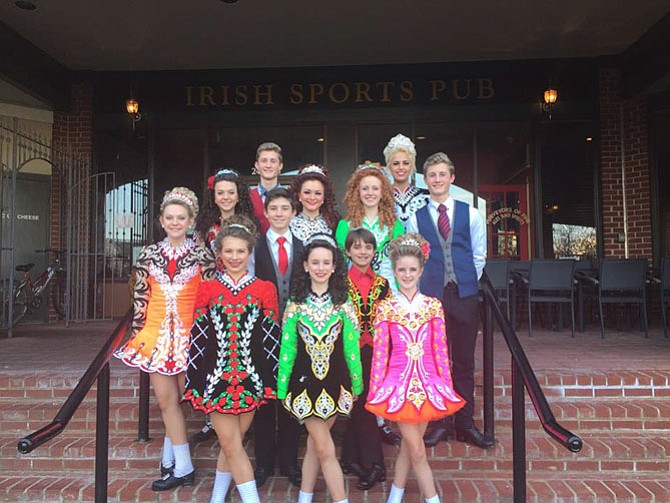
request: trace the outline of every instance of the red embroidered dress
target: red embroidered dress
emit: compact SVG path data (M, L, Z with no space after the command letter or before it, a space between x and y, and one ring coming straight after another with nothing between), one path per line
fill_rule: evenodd
M134 315L131 332L131 338L113 354L128 365L139 368L150 373L156 372L166 375L176 375L186 370L190 338L189 333L193 320L193 309L196 292L201 281L201 275L206 278L211 278L214 272L214 260L210 251L197 246L192 239L187 239L180 247L173 247L165 240L146 247L141 251L136 264L136 282L134 292Z
M206 413L215 412L237 414L248 412L258 407L268 399L275 399L276 371L279 348L280 329L277 323L278 303L276 289L272 283L247 274L236 282L225 272L217 272L217 279L201 283L195 302L196 311L194 324L191 333L192 340L190 349L184 399L191 402L193 407Z

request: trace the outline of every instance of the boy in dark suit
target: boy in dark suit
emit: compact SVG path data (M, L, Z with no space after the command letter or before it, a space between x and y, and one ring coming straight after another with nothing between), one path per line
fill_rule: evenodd
M296 213L294 200L290 192L281 186L267 192L264 205L266 217L269 223L269 228L264 236L259 239L255 248L255 274L258 278L273 282L277 287L281 320L288 299L291 273L301 266L303 247L301 241L292 235L289 229L289 223ZM271 401L268 405L260 407L254 419L256 469L255 478L258 487L262 486L269 476L274 475L274 461L278 456L280 473L288 478L294 485L299 486L301 481L301 472L297 465L297 455L299 435L299 425L286 411L280 401ZM278 442L274 433L278 425Z

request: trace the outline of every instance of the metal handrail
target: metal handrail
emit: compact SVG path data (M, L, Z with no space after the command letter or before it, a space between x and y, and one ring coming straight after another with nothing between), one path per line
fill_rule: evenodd
M510 322L503 313L490 280L484 271L481 281L484 300L484 432L492 436L493 428L493 402L494 398L493 387L493 330L492 315L494 316L500 328L512 356L512 386L513 455L514 503L522 503L526 502L526 461L525 438L525 410L524 387L528 394L543 428L547 434L571 452L579 452L583 445L581 438L560 425L553 414L530 363Z
M96 417L96 446L95 469L95 503L103 503L107 501L108 463L109 423L109 396L110 380L109 361L113 353L122 341L132 318L132 308L130 308L111 334L86 371L50 424L22 438L18 443L18 451L23 454L29 453L63 432L93 385L97 380Z

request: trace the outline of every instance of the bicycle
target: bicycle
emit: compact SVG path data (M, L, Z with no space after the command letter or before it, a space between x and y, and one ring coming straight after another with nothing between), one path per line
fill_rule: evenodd
M52 305L61 319L65 317L65 293L66 283L65 272L60 263L60 250L45 249L43 250L35 250L36 253L48 253L53 254L54 259L40 275L33 281L30 275L30 270L34 267L34 263L23 264L16 266L15 270L23 273L23 277L14 288L12 298L13 310L11 323L12 327L25 316L41 305L43 301L43 294L51 282L55 281L52 290Z

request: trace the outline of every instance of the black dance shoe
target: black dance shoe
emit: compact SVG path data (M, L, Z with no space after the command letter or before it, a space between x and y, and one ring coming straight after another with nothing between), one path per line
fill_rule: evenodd
M433 425L428 428L423 437L425 447L433 447L438 444L442 440L447 441L454 438L453 425L445 426L444 423L440 423L437 425Z
M379 430L381 441L388 445L396 446L400 444L401 440L401 437L391 430L389 426L385 423L379 426Z
M163 478L167 475L173 475L175 466L174 462L172 465L168 466L163 465L161 461L160 472L161 478Z
M361 490L367 490L371 488L378 482L382 482L386 480L386 471L384 467L378 464L373 464L372 468L368 471L366 476L360 478L357 487Z
M302 478L301 474L301 470L295 465L280 467L280 475L287 477L290 482L296 487L300 487Z
M367 476L367 472L359 463L352 461L341 461L341 467L344 474L353 474L360 478L363 478Z
M194 482L195 470L186 475L179 477L175 476L172 474L167 474L161 479L157 480L153 482L151 487L153 491L164 491L172 489L178 487L182 486L186 487L188 486L192 486Z
M256 485L259 488L264 485L268 478L274 475L274 468L270 468L259 466L254 470L254 474Z
M194 434L191 438L191 443L199 443L207 440L215 436L215 431L211 423L208 419L200 431Z
M456 439L461 442L465 442L474 446L486 449L493 447L495 445L495 441L481 432L475 425L470 428L461 430L457 430Z

